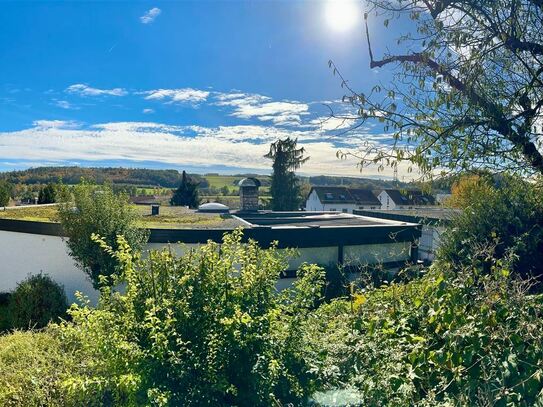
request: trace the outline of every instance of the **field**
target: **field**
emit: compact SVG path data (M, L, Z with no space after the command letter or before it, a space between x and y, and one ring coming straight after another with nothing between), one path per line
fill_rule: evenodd
M222 175L205 175L203 176L209 183L210 187L214 187L219 189L225 186L229 188L230 193L238 191L237 181L241 180L244 177L240 175L236 176ZM261 194L265 195L269 193L269 187L263 185L260 189ZM268 178L270 178L265 176L258 177L261 181Z
M149 228L226 228L240 226L236 220L229 217L216 214L211 214L195 213L194 211L181 207L160 206L160 215L156 216L150 216L151 210L150 206L144 205L133 206L140 216L140 226ZM32 221L53 222L57 221L57 206L37 206L35 207L28 207L11 209L0 211L0 218Z

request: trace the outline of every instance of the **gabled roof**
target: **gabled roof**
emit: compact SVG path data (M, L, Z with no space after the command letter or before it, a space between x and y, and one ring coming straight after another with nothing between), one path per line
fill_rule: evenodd
M360 205L372 205L381 206L379 201L371 190L342 187L314 186L316 187L312 187L310 194L313 190L316 192L319 199L322 203L332 204L337 203L344 203Z
M351 195L346 187L334 187L320 186L312 187L310 192L315 191L319 199L323 203L344 203L355 204L355 200Z
M358 205L375 205L380 206L381 204L380 202L372 191L372 190L367 189L349 188L349 192L355 201Z
M396 205L435 205L435 198L428 194L426 194L419 190L410 190L402 191L395 189L385 189L384 191L386 192Z

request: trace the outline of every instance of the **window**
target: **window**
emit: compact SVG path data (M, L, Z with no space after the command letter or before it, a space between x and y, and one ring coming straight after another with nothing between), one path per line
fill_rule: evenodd
M343 213L347 213L348 211L348 209L347 208L343 208L342 211Z
M337 211L336 208L330 208L330 211Z
M340 193L339 197L341 200L345 200L345 195L341 194Z
M331 193L325 193L325 198L330 200L333 199L333 194Z

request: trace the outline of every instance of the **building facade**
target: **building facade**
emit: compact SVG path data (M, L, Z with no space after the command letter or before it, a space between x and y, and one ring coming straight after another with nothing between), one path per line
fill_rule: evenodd
M371 190L351 188L341 187L322 187L318 186L312 188L305 202L305 211L327 211L349 213L353 213L354 210L375 209L379 209L381 205Z

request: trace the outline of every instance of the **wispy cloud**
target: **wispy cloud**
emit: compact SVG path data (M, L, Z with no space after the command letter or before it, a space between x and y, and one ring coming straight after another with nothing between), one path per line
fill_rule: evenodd
M79 125L76 121L53 120L37 120L33 122L34 127L40 129L70 129L78 127Z
M54 104L58 107L68 110L77 110L78 108L69 102L65 100L56 100Z
M148 108L144 108L142 111L142 113L147 114L151 114L155 112L154 109Z
M161 14L161 9L154 7L149 10L143 15L140 18L141 23L145 24L149 24L154 22L157 17Z
M91 87L85 84L75 84L70 86L66 90L66 92L86 96L100 96L104 95L111 96L124 96L128 94L126 90L122 88L104 89L100 89Z
M233 107L234 109L230 116L246 119L256 118L261 121L270 121L275 124L280 125L297 125L301 123L301 116L309 114L309 108L308 104L295 101L274 101L269 97L257 94L235 93L219 93L215 95L216 105Z
M206 101L207 97L209 96L210 92L191 88L183 88L179 89L159 89L142 92L147 100L164 100L170 103L191 103L195 104L200 103Z

